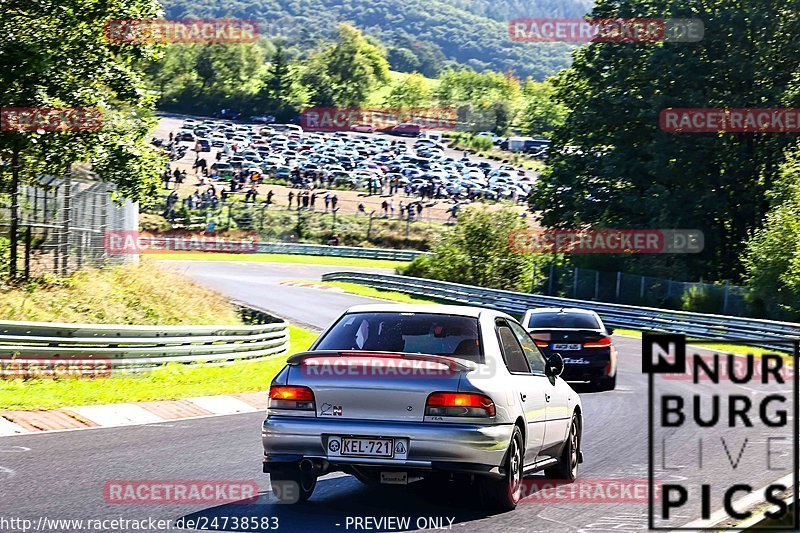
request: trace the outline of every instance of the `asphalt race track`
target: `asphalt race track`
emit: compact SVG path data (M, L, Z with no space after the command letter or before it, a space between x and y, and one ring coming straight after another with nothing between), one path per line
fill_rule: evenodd
M260 412L139 426L39 434L0 438L0 517L23 517L36 521L43 516L51 519L126 518L132 519L196 517L278 517L279 531L344 531L387 530L370 521L368 529L356 527L355 518L410 517L408 529L435 528L438 522L457 531L601 532L645 531L647 527L647 502L556 500L543 501L534 494L519 504L516 511L491 517L480 511L466 488L454 487L431 494L422 487L365 486L350 476L335 473L321 478L312 499L303 506L281 506L269 492L268 476L261 473ZM618 386L614 392L581 393L586 421L583 440L584 461L578 477L607 484L611 479L641 485L646 483L648 472L647 437L647 378L642 372L640 340L618 336L614 339L620 354ZM293 322L320 329L328 325L345 307L374 300L335 292L280 284L286 280L315 279L336 267L261 263L175 262L169 265L186 273L190 277L229 296L265 308ZM105 503L102 489L108 480L209 480L256 480L260 489L259 502L208 507L185 505L125 505ZM731 472L724 452L711 442L702 468L693 460L680 460L691 455L698 444L683 436L670 444L669 459L655 471L659 480L694 478L706 480L723 478ZM786 474L765 469L762 451L743 453L736 475L759 489ZM677 381L661 384L684 393L690 390L691 382ZM700 514L686 508L677 523L689 523ZM742 442L732 441L733 455L738 453ZM713 510L723 507L720 500L710 504Z

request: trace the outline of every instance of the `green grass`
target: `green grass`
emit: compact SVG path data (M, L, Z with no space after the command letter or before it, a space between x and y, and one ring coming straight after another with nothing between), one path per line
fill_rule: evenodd
M173 363L149 372L139 374L113 373L108 379L0 380L0 409L50 409L71 406L174 399L198 396L239 393L267 390L274 375L285 365L286 355L256 362L241 362L225 366L210 367ZM290 325L290 354L307 349L318 335L314 332Z
M221 253L188 252L184 253L162 253L147 255L149 259L166 260L189 260L222 261L266 262L304 264L327 265L345 267L353 267L396 268L406 266L408 262L385 260L338 257L285 254L243 254Z
M335 282L321 282L320 284L339 288L348 293L361 296L388 300L400 303L419 304L430 304L443 303L433 299L420 297L398 292L384 290L355 283L333 281Z

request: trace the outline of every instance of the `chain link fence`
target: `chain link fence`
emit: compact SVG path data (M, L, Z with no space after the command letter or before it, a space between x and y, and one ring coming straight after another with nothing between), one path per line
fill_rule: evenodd
M114 185L102 182L89 172L74 172L66 177L41 176L37 180L20 185L17 192L16 267L19 277L26 278L51 273L59 275L68 275L82 267L134 261L136 256L114 254L108 254L105 248L105 237L108 231L138 230L138 205L129 201L114 202ZM8 243L12 243L12 206L14 199L10 191L6 190L0 198L0 231ZM7 244L4 262L9 263L12 259L11 245Z
M618 272L606 272L569 266L550 265L534 274L532 292L549 296L558 296L586 300L652 307L663 307L691 311L746 316L748 312L747 293L749 288L727 284L713 284L701 282L685 282L662 278Z

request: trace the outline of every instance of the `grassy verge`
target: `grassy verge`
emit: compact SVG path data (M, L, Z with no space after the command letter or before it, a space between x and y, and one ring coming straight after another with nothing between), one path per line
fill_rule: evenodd
M168 260L193 260L216 261L237 261L304 264L327 265L345 267L368 267L393 269L407 265L407 262L373 259L369 259L323 256L317 256L286 254L251 254L188 252L175 253L167 252L146 255L147 259Z
M150 262L98 270L90 269L80 271L68 278L41 278L20 286L0 286L0 320L119 324L164 325L217 324L231 325L242 323L236 311L225 298L218 294L195 284L178 274L167 271Z
M275 374L284 366L286 355L256 362L242 362L226 366L208 367L197 365L170 364L153 371L139 374L114 374L106 379L18 380L0 381L0 409L51 409L69 406L176 399L188 397L238 393L266 390ZM291 344L289 354L307 349L316 337L316 333L290 325Z
M433 299L420 297L398 292L384 290L355 283L347 282L337 282L314 282L320 284L338 288L348 293L361 296L381 299L393 301L400 303L419 304L428 304L443 303Z
M183 205L175 211L176 221L182 224L188 221L215 221L217 232L228 231L250 231L258 233L262 240L278 242L297 242L315 244L328 244L335 234L339 237L342 246L374 247L400 249L427 250L435 238L447 227L442 220L429 220L431 213L423 212L423 219L409 222L396 218L387 219L379 217L381 197L373 196L371 202L365 198L359 198L366 203L367 212L376 209L376 216L372 218L355 213L355 200L350 206L353 212L344 212L341 207L334 220L333 214L320 211L299 211L286 209L283 205L264 210L264 204L246 204L240 199L232 199L217 210L190 210ZM172 224L158 214L145 213L139 228L144 231L164 231L172 229ZM447 218L442 209L438 216Z

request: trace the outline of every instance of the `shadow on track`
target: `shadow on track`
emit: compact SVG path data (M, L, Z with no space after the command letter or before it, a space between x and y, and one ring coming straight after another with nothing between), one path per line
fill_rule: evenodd
M287 531L310 532L366 530L373 531L403 531L425 529L450 529L448 526L489 517L490 513L482 509L476 486L470 484L417 482L408 486L364 485L350 475L318 480L314 494L308 502L293 505L281 504L270 491L261 492L255 503L232 503L209 508L180 518L186 523L193 521L197 529L236 531ZM370 518L369 526L357 528L353 520Z

